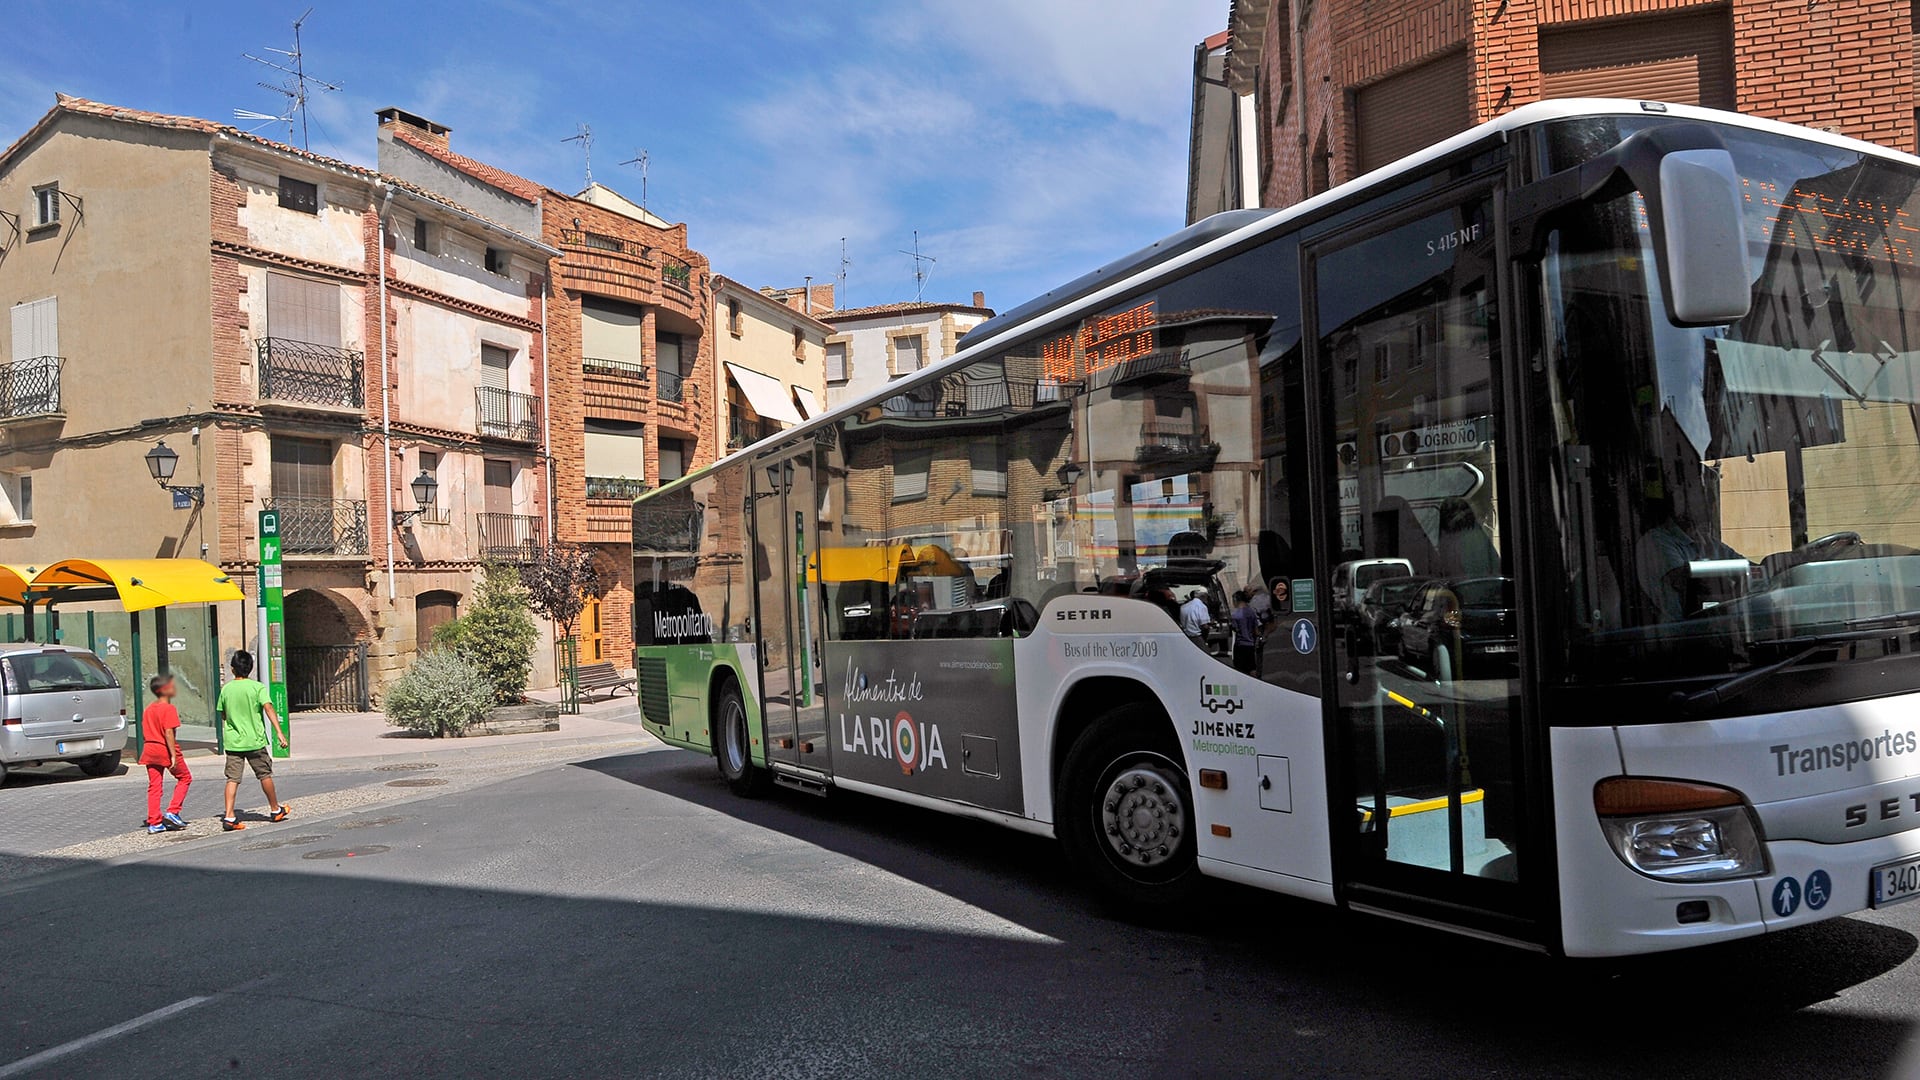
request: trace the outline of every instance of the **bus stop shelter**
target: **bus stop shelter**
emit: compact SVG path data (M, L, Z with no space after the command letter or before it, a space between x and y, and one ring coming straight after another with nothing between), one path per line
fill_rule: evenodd
M98 653L128 689L130 716L137 718L144 707L149 673L178 673L184 692L183 727L206 727L211 742L211 703L219 687L217 604L246 600L241 588L221 569L198 559L74 559L66 559L41 567L0 563L0 603L21 609L0 619L0 636L11 641L80 644L62 622L84 622L84 647ZM194 613L169 610L186 605L205 605L202 619ZM192 724L189 709L194 717L207 716L206 725ZM85 604L87 610L63 612L61 608ZM137 751L138 725L131 731ZM119 611L97 609L107 603Z

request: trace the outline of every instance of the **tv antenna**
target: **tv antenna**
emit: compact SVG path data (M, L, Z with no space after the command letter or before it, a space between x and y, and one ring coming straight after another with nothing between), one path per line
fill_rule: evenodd
M851 263L848 255L847 238L843 236L840 240L841 253L839 266L835 304L836 310L845 309L850 306L847 299L847 289L848 273Z
M637 168L642 178L642 187L640 205L643 210L647 209L650 156L646 149L638 149L634 157L619 163L622 166L633 166Z
M928 264L937 263L937 258L921 254L917 230L913 231L913 250L897 249L899 253L910 255L914 262L914 274L916 282L916 303L923 298L925 284L931 273Z
M576 135L566 138L560 141L580 144L585 159L585 181L587 186L591 187L594 182L591 165L591 149L593 142L593 134L590 125L582 123L579 127Z
M310 150L308 135L308 103L314 93L339 92L342 86L305 73L302 34L304 23L314 10L310 8L293 22L293 48L289 50L268 47L261 50L287 59L281 61L247 53L242 57L283 74L285 78L279 82L260 81L258 86L287 98L288 106L283 114L266 114L254 110L234 109L236 119L259 122L256 127L271 123L284 123L287 127L289 143L293 140L296 119L298 124L300 143L303 149Z

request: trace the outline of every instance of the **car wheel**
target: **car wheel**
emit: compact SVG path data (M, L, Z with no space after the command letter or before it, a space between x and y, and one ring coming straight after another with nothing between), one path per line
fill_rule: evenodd
M1074 743L1065 762L1058 814L1061 840L1069 857L1104 898L1138 915L1161 913L1187 900L1199 885L1194 805L1185 770L1166 716L1151 706L1135 704L1114 709L1091 725Z
M747 716L742 693L736 680L728 679L723 684L715 702L713 729L715 733L714 748L720 773L734 793L746 797L755 797L765 792L771 784L771 777L765 770L752 762L750 722Z
M122 757L122 751L117 750L76 760L74 763L86 776L98 778L112 774L119 768Z
M9 772L7 765L4 761L0 761L0 786L4 786L7 780Z

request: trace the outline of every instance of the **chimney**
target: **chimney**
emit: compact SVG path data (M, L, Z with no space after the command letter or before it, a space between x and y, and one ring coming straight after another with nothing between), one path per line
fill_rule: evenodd
M378 125L383 128L390 125L406 128L410 135L443 149L450 149L450 127L430 120L417 114L395 107L388 107L376 111Z
M975 291L972 295L972 307L985 309L985 296L983 291Z
M809 275L804 278L804 312L809 315L813 315L813 300L812 277Z

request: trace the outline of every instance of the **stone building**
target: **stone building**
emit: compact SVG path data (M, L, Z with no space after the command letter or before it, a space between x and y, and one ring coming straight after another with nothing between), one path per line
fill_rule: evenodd
M829 407L835 407L873 392L895 378L929 367L956 353L959 336L993 316L982 293L975 292L972 304L905 302L833 311L820 317L835 329L826 342L825 379Z
M569 195L453 151L450 128L399 108L378 113L380 168L446 197L474 205L535 232L555 250L544 314L549 328L547 393L552 401L550 472L556 540L594 546L614 586L582 618L581 659L630 665L632 651L631 502L639 493L699 468L724 453L720 385L709 321L715 307L708 259L689 247L685 223L670 223L600 184Z
M727 391L717 401L714 433L728 450L738 449L824 411L826 403L824 373L825 345L834 328L762 291L753 290L722 276L714 277L717 354Z
M1287 206L1527 102L1556 97L1625 97L1732 109L1912 150L1916 141L1914 5L1908 0L1233 0L1225 77L1235 95L1252 95L1257 103L1259 201L1248 205Z
M11 308L0 350L12 361L0 383L0 465L12 510L0 531L0 560L31 565L63 557L202 556L226 569L254 596L258 511L278 509L285 546L290 685L296 706L394 676L470 593L481 560L512 557L541 543L549 529L542 287L552 249L515 228L402 179L269 141L216 122L110 106L66 96L0 156L0 302ZM164 441L178 455L177 498L150 479L143 457ZM221 621L223 651L254 640L251 609ZM435 479L434 503L418 508L409 490L423 471Z

